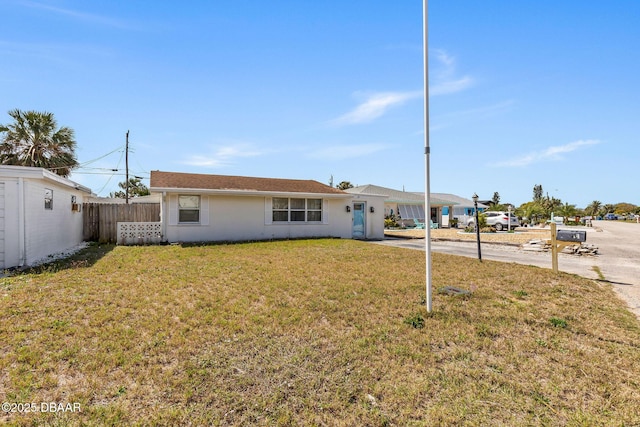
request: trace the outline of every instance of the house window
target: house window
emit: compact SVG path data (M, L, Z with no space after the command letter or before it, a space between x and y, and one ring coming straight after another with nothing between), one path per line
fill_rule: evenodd
M307 221L312 222L318 222L322 221L322 199L307 199Z
M44 208L47 210L52 210L53 208L53 190L45 188L44 193Z
M289 204L289 199L285 198L273 198L272 206L273 208L273 222L288 222Z
M322 199L287 198L272 198L272 216L273 222L322 222Z
M300 222L304 222L306 214L305 203L305 199L293 198L289 200L291 209L290 218L291 221Z
M200 223L200 196L194 195L180 195L178 198L178 217L179 223Z

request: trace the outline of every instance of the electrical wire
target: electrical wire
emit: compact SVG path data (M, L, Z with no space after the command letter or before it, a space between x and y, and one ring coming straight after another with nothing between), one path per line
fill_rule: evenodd
M115 171L109 178L101 189L95 194L100 194L106 187L108 185L115 174ZM124 155L124 150L121 154L120 158L115 169L119 169L120 164Z
M95 159L87 161L83 163L78 166L80 168L85 167L85 166L108 156L124 148L125 147L121 146L112 151Z

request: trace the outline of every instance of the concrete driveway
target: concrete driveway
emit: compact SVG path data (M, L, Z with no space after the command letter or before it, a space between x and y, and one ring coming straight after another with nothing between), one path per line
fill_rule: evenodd
M595 221L592 228L587 229L587 243L596 245L599 249L599 256L579 256L560 254L558 263L561 271L572 273L591 279L599 279L596 269L600 271L604 278L627 304L640 320L640 224L617 221ZM551 253L525 251L516 246L481 243L481 250L483 259L537 266L552 269ZM439 241L431 243L431 251L477 258L477 242L453 242ZM425 250L425 240L386 239L381 244L412 249Z

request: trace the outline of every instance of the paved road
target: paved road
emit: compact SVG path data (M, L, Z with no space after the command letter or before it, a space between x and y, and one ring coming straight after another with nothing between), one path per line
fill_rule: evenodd
M593 279L599 278L596 267L622 299L626 301L632 311L640 318L640 224L611 221L596 221L593 228L587 230L587 243L593 244L599 248L599 256L579 256L559 254L559 270ZM537 266L551 269L551 253L525 251L515 246L500 245L481 243L481 250L483 259ZM439 242L431 242L431 251L477 258L477 242ZM425 240L386 239L379 244L415 249L425 250Z

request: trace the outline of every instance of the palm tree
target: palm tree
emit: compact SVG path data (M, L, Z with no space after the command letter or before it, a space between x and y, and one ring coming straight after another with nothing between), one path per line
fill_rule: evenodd
M592 203L585 208L585 213L591 216L597 216L598 212L603 204L599 201L595 199Z
M614 213L615 209L615 206L612 204L606 204L602 206L600 212L601 215L605 215L608 213Z
M558 212L562 217L563 215L563 222L566 224L568 216L569 217L575 216L577 211L576 206L565 202L565 204L561 206L558 210Z
M75 155L76 142L73 129L66 127L57 128L57 123L52 113L32 111L22 111L16 108L8 113L14 120L12 124L0 125L0 133L5 133L0 142L0 164L46 168L66 178L78 164Z
M348 181L341 181L336 187L341 190L344 190L349 189L355 187Z
M145 196L151 195L148 187L141 182L141 178L137 177L129 178L129 183L128 187L129 197L130 198ZM127 185L126 180L117 184L124 191L111 192L109 197L120 198L126 198L126 193Z
M544 209L539 203L535 202L527 202L516 209L516 215L526 219L532 225L536 224L540 218L544 216Z

